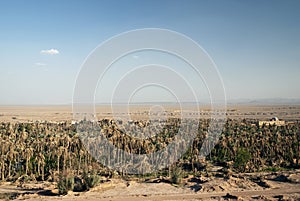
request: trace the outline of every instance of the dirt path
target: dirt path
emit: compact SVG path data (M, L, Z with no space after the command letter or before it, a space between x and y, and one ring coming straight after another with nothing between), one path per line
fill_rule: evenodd
M156 194L152 192L151 185L149 188L145 188L145 186L137 186L127 191L122 187L118 188L111 189L103 192L89 192L78 194L74 193L64 196L43 196L33 197L26 199L31 201L52 200L73 201L73 200L77 201L81 200L96 201L100 200L103 201L114 201L118 200L127 201L150 200L222 200L226 198L231 198L233 201L236 198L241 198L247 200L254 199L254 197L259 200L264 200L266 197L270 200L279 200L274 198L275 196L280 197L289 197L296 194L299 199L300 197L300 184L281 183L279 187L269 189L259 190L242 190L217 192L201 192L193 193L193 191L187 193L186 189L177 188L172 186L166 186L164 185L160 186L161 192L156 192ZM170 192L165 194L159 194L157 193ZM145 189L142 193L140 188ZM25 199L21 197L18 199L22 200ZM229 197L225 196L230 193ZM127 193L131 192L129 196Z
M150 200L213 200L278 200L300 200L300 171L284 171L275 173L249 173L234 175L227 179L216 177L188 177L183 180L182 185L178 186L159 180L149 180L146 182L141 182L133 180L128 181L117 178L111 179L103 183L87 192L69 192L69 194L64 196L57 196L58 190L55 183L49 182L28 183L22 185L22 189L15 184L7 182L0 185L0 200L10 198L11 195L18 200L39 201L53 200L70 201L79 201L83 200L90 201L96 201L100 200L107 201L111 201L122 200L127 201Z
M188 200L203 199L221 197L225 197L227 193L234 196L241 197L247 197L249 198L253 196L257 196L261 195L266 196L271 196L291 194L296 193L300 193L300 186L297 187L299 188L295 188L291 189L292 188L275 189L259 191L254 191L232 192L221 192L216 193L214 192L210 193L206 193L184 194L162 195L146 195L126 196L104 197L101 196L96 194L92 196L85 196L69 199L62 199L65 200L82 200L86 199L90 201L99 200L108 201L121 200L125 201L146 200Z

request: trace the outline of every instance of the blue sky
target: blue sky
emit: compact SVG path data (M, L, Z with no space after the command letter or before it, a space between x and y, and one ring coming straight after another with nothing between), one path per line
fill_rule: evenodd
M147 28L151 27L169 29L182 33L193 39L205 49L215 62L222 76L228 99L295 98L300 99L300 1L203 1L199 0L175 1L75 1L68 0L58 1L28 1L0 0L0 104L60 104L71 103L76 77L84 60L93 49L102 42L117 34L134 29ZM49 54L40 51L52 49L56 54Z

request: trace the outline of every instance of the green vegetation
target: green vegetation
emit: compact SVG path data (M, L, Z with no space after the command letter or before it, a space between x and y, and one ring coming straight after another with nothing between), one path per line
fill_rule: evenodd
M71 173L66 172L60 175L57 184L58 191L60 195L64 195L68 193L68 191L73 191L80 192L88 190L96 186L100 183L101 180L99 175L97 175L94 171L90 172L91 173L85 172L83 173L82 178L77 176L76 177Z
M96 174L93 172L91 173L84 173L83 176L83 180L87 190L96 186L100 183L100 176Z
M245 171L247 162L249 161L251 157L250 154L247 149L243 148L239 148L237 152L237 154L234 161L234 165L235 169L239 170L239 171L243 172Z
M90 150L99 151L98 137L100 131L110 143L128 153L143 154L148 154L163 149L172 142L181 124L180 119L169 119L164 125L151 131L151 138L142 138L134 137L133 133L145 132L147 121L141 121L122 123L128 133L121 131L113 121L104 119L99 122L83 122L84 124L71 125L66 123L51 123L47 122L39 123L0 123L0 181L15 181L21 178L25 181L28 176L32 180L41 181L45 180L58 182L58 189L61 194L65 194L70 190L82 191L92 188L100 183L100 176L111 177L114 173L106 168L88 153L83 144L89 144ZM229 120L226 123L219 141L206 158L211 163L215 163L237 172L249 172L267 170L275 171L280 169L299 168L300 146L300 123L290 124L283 126L267 126L259 127L251 121ZM152 174L145 174L149 164L140 165L140 172L147 177L169 177L171 183L179 184L184 174L190 174L199 175L205 171L205 161L199 157L200 149L208 150L218 138L214 136L208 136L206 141L204 140L208 133L209 119L200 119L197 136L189 148L184 143L176 145L183 150L187 150L171 169L165 169ZM98 158L104 163L112 162L118 164L124 156L119 151L113 152L101 148L102 154L109 157ZM136 176L130 175L126 172L115 173L124 178L131 178ZM196 120L191 120L188 124L187 129L197 124ZM77 131L83 132L83 137L79 138ZM84 138L85 131L89 138ZM134 164L128 168L135 168Z
M74 187L74 176L71 174L66 173L61 175L60 174L59 182L58 180L57 186L59 194L64 195L68 193L68 191L73 191Z
M176 184L180 184L182 180L183 176L183 170L179 167L176 166L172 168L171 171L171 183Z

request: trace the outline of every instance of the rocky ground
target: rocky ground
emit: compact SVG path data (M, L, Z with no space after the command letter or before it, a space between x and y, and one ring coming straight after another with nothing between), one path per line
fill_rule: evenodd
M23 184L21 183L2 183L0 187L0 198L3 200L13 199L20 200L30 200L34 201L43 200L63 200L67 201L74 200L87 200L91 201L102 200L189 200L300 200L300 170L292 171L268 172L233 174L227 178L220 175L216 174L208 176L200 176L196 177L191 175L183 179L180 185L170 184L166 178L150 179L145 181L133 180L111 179L104 182L87 192L70 192L64 196L59 196L55 183L47 182L35 182Z

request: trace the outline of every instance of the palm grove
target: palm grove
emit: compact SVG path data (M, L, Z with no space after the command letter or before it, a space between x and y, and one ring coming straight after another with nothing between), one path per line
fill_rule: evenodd
M97 125L104 137L113 145L123 151L112 152L105 157L94 159L82 144L85 138L80 138L77 132L81 124L73 125L66 122L62 123L41 122L27 123L0 123L0 180L5 181L14 181L24 175L39 180L57 181L67 172L77 175L82 175L92 171L98 175L108 176L121 175L125 177L129 174L126 170L117 172L111 170L103 166L113 160L116 164L124 158L124 152L139 154L148 154L164 148L173 140L181 123L179 119L169 119L165 127L159 128L159 135L155 129L148 131L155 136L144 139L135 138L132 133L136 133L136 128L145 129L148 121L123 122L129 135L119 129L113 121L105 119L98 122L89 122L90 125ZM300 134L299 123L289 124L282 126L270 126L264 125L260 127L252 122L244 120L236 120L228 119L224 127L220 138L217 144L207 156L205 161L199 157L201 146L212 146L209 144L205 144L203 140L207 135L210 119L200 119L198 126L196 137L190 147L180 147L187 150L172 167L178 168L185 172L193 174L201 174L205 169L205 163L209 162L220 165L237 172L249 172L266 170L270 168L299 168L300 144ZM99 145L95 139L84 143L91 147ZM170 173L170 169L164 169L153 175L166 174ZM128 167L129 168L140 168L146 170L148 164L144 164L139 167Z

